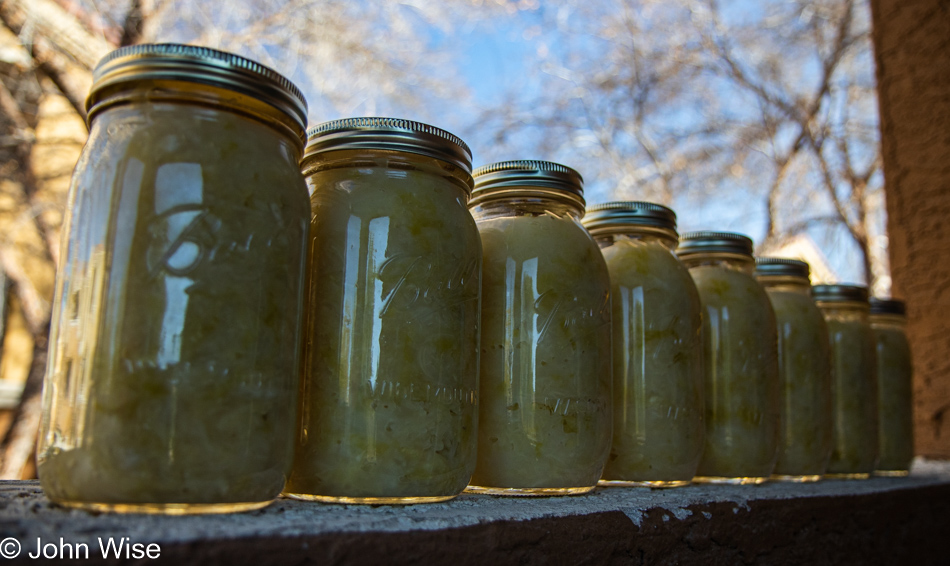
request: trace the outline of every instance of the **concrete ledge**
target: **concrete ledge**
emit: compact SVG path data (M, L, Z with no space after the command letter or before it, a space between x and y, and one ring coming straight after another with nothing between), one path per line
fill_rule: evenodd
M863 481L826 481L811 485L767 484L760 486L693 486L670 490L606 488L578 497L522 499L464 495L448 503L406 507L325 505L282 499L265 509L244 514L179 517L95 514L52 506L35 482L0 481L0 540L13 537L23 544L19 558L6 563L36 563L37 538L60 547L60 540L81 553L79 563L262 564L506 564L739 564L946 564L950 559L946 549L950 528L950 463L919 461L908 478L879 478ZM130 542L160 546L160 559L103 558L97 539L120 541L125 536ZM88 559L83 555L79 543L88 545Z

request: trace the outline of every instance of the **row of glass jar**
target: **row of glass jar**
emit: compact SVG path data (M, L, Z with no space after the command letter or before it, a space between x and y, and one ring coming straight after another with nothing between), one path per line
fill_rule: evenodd
M653 417L637 424L615 412L614 451L640 458L615 468L608 462L605 478L617 477L620 484L679 485L688 480L693 469L702 482L760 483L770 479L805 482L827 477L868 478L873 471L881 475L906 475L913 454L910 357L903 326L904 306L900 301L875 299L869 304L866 288L849 285L810 285L808 264L794 259L760 258L753 263L751 239L735 233L700 232L683 235L676 250L678 260L671 257L676 238L673 212L650 203L611 203L590 208L584 223L604 249L610 269L614 302L614 361L615 411L620 411L639 400L650 399L646 414ZM669 360L686 360L693 351L686 345L657 357L662 348L685 343L676 335L652 334L687 316L697 302L703 318L704 403L681 394L697 381L686 362L677 366ZM686 424L669 417L672 409L705 407L705 447L700 458L681 444L678 452L650 439L680 428L671 439L690 438ZM626 301L625 296L663 296L677 277L688 288L687 268L700 296L691 300L689 292L663 301ZM643 217L655 215L664 209L668 232L661 238ZM669 467L658 471L655 463L670 454L678 454ZM638 272L628 266L650 258L649 267Z
M813 412L781 419L775 320L765 294L752 277L751 240L717 233L685 238L679 250L698 285L671 251L676 242L674 213L656 205L622 203L594 207L585 222L597 243L577 221L585 214L581 176L572 169L548 162L514 161L471 170L471 151L457 136L425 124L386 118L347 118L304 131L307 107L298 88L270 69L231 54L191 46L147 45L119 49L99 63L87 104L91 134L74 174L57 283L38 457L40 480L50 499L89 509L178 513L234 511L264 506L281 492L304 499L366 503L438 501L471 491L520 494L584 493L603 480L673 485L691 480L702 453L701 475L711 478L767 478L778 453L780 426L793 444ZM856 399L839 395L839 418L857 411L843 407ZM829 417L827 398L808 410ZM822 461L827 438L807 453ZM811 326L802 331L813 338L824 331Z

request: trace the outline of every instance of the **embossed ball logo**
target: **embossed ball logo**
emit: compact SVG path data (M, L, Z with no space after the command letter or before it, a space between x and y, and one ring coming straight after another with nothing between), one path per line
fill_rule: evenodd
M177 207L157 217L150 227L153 244L149 249L147 258L149 270L153 275L163 271L175 276L186 276L201 262L207 248L206 242L208 238L203 229L203 223L209 215L207 210L194 206Z

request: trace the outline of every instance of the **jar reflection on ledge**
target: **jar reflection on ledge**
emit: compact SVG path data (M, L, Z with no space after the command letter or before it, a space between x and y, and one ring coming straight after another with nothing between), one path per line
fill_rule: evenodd
M300 499L348 503L419 503L448 500L464 490L475 464L481 247L475 224L466 207L471 189L470 151L457 137L423 124L387 118L337 120L311 129L304 169L311 192L312 209L309 299L299 424L294 467L284 493Z

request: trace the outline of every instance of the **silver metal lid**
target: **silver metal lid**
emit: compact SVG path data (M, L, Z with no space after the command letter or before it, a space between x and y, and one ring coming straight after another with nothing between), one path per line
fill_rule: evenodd
M376 150L405 152L434 158L455 165L467 173L471 173L472 163L472 154L470 148L458 137L442 129L423 123L396 118L376 117L361 117L335 120L318 124L307 131L308 140L305 151L305 158L325 152L344 150Z
M473 172L475 186L469 206L473 206L487 198L518 195L531 196L531 187L549 191L555 191L567 197L582 208L585 204L583 196L583 178L577 171L569 167L553 162L533 160L516 160L495 163L480 167Z
M741 234L729 232L699 231L687 233L681 236L679 245L676 252L679 256L714 253L724 253L753 256L753 242L751 238Z
M906 303L900 300L889 298L871 297L869 300L871 314L888 314L906 316Z
M283 112L296 123L301 131L307 127L307 103L300 89L288 79L274 70L254 61L234 54L200 46L173 44L143 44L123 47L108 54L98 63L93 73L93 84L84 106L91 118L97 105L110 93L126 88L130 88L143 81L175 81L207 85L237 92L261 101Z
M597 204L588 207L582 223L592 233L611 230L626 226L658 228L672 231L675 235L676 229L676 214L670 208L657 204L639 201L620 201Z
M755 273L756 277L799 277L808 279L810 272L809 264L801 260L786 258L760 257L756 259L756 266Z
M859 285L847 284L821 284L812 287L812 296L815 301L822 302L845 302L849 301L856 302L867 303L869 294L867 287Z

